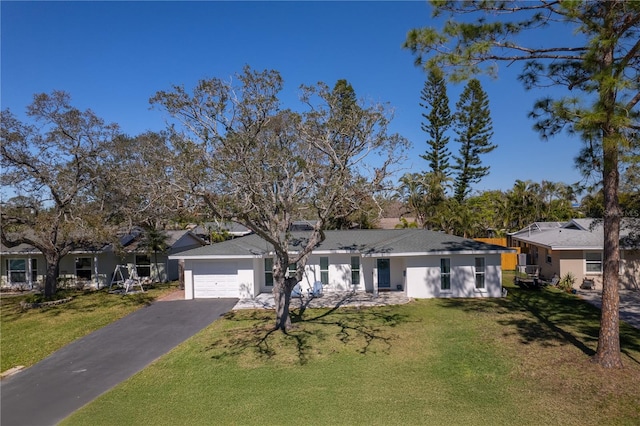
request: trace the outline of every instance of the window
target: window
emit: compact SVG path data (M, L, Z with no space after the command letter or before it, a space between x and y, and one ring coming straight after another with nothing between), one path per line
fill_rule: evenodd
M271 258L265 258L264 260L265 274L265 285L268 286L273 286L273 259Z
M77 279L86 280L90 281L92 277L91 258L85 257L78 257L75 261L75 274Z
M602 273L602 252L585 252L586 271L587 273L591 272L592 273Z
M545 249L545 260L547 264L552 264L551 250Z
M485 258L475 258L475 289L485 289Z
M151 261L149 255L136 255L135 258L136 272L139 278L146 278L151 277Z
M323 285L325 285L329 284L329 261L328 257L320 257L320 269L321 281Z
M32 283L36 283L38 280L38 274L37 259L31 259L31 281Z
M360 284L360 258L356 256L352 257L351 258L351 283L352 285L356 285Z
M27 263L26 259L7 259L7 276L9 283L25 283L27 275Z
M451 290L451 280L450 263L450 259L446 258L442 258L440 261L440 278L441 290Z
M296 275L297 265L296 263L292 263L288 265L287 277L293 277Z

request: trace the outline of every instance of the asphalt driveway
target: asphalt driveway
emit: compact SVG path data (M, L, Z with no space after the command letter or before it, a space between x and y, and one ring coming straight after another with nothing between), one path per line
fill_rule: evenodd
M238 299L197 299L156 302L66 346L39 363L0 382L1 403L0 422L2 426L15 426L24 425L35 426L54 425L78 409L134 374L232 309Z
M621 290L619 292L620 307L619 305L619 318L624 321L640 330L640 292L636 290ZM578 295L600 309L602 300L602 291L578 290Z

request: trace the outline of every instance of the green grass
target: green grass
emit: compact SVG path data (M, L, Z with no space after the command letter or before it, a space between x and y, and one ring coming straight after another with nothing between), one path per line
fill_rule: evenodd
M85 292L71 292L73 300L67 303L50 307L22 310L20 302L29 299L30 295L14 296L3 295L0 299L0 346L1 350L0 371L5 371L10 368L18 366L29 366L45 358L65 345L106 325L150 303L159 296L177 288L175 284L158 284L144 293L125 295L110 294L105 290Z
M294 315L295 329L287 334L271 331L274 313L267 311L232 312L125 382L65 420L65 425L98 425L327 424L378 424L525 425L558 424L567 425L640 424L640 331L623 324L621 332L625 370L605 371L589 361L597 343L599 311L571 295L552 290L528 291L509 286L509 296L504 299L463 300L459 299L420 300L407 305L364 309L306 310L302 319Z

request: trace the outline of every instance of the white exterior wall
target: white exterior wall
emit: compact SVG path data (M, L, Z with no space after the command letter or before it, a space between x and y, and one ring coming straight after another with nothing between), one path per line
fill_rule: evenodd
M325 255L313 255L309 257L305 270L304 276L300 284L301 291L305 294L314 288L314 284L321 281L320 257L328 257L329 263L329 280L328 284L323 286L323 291L328 292L353 291L365 291L365 286L370 292L370 279L368 287L366 283L367 276L364 264L364 259L360 258L360 283L356 285L351 284L351 256L360 256L356 254L329 254ZM263 293L272 291L272 287L265 285L264 259L256 259L254 263L255 267L254 281L256 284L256 290Z
M254 268L254 259L236 259L232 260L236 265L236 271L238 289L240 298L254 298L256 294L255 290L256 288ZM184 272L185 288L185 299L193 299L195 294L194 283L194 275L197 274L199 265L206 265L215 271L215 264L228 264L231 260L199 260L185 259L185 268Z
M397 291L399 286L409 297L418 298L451 297L500 297L502 293L501 254L489 255L435 255L390 257L390 273L391 285L390 290ZM313 288L314 283L321 281L320 266L320 257L329 257L329 284L322 287L324 292L365 291L372 292L377 285L377 257L360 257L360 284L356 286L351 285L351 254L334 254L330 255L313 255L309 258L304 277L300 284L303 294ZM241 298L251 298L260 293L270 293L274 288L265 285L264 257L251 259L236 259L238 285ZM214 262L230 262L222 260L187 260L185 262L185 298L190 299L194 297L194 278L193 273L199 262L209 264L209 270ZM440 289L440 258L449 258L451 263L451 288L448 292ZM475 289L475 257L485 258L485 289Z
M364 285L364 290L367 292L374 292L374 286L377 285L377 277L376 258L365 257L361 259L361 281Z
M193 265L194 261L190 260L184 260L184 282L185 296L185 300L189 300L194 299L193 274Z
M310 256L305 269L305 275L300 284L302 292L313 289L316 282L321 282L320 257L327 257L329 262L328 269L329 280L328 284L323 286L323 291L327 292L363 290L363 279L362 266L360 275L361 277L359 285L355 286L351 284L351 254L329 254L325 255L314 255Z
M455 255L449 256L443 255L406 257L407 264L406 291L408 297L419 298L452 297L500 297L502 290L501 263L500 253L492 255ZM451 290L445 291L440 289L440 258L450 258L451 270ZM475 257L485 257L485 288L481 290L475 288Z
M241 259L237 261L238 267L238 283L240 292L239 293L239 298L252 298L256 296L255 289L255 285L253 268L254 266L253 259Z

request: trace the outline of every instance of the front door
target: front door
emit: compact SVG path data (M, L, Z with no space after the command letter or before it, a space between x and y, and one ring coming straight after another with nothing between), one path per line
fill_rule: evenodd
M377 259L378 283L378 288L389 289L390 287L390 259Z

